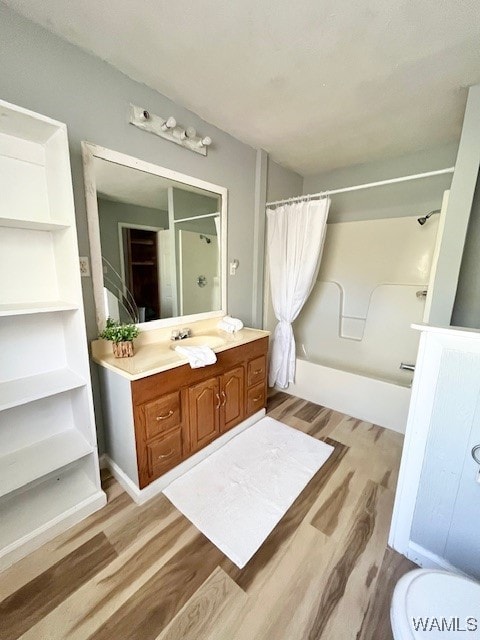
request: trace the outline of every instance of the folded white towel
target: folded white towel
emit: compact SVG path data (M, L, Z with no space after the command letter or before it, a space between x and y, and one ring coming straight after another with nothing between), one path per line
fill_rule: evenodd
M237 318L233 318L227 315L218 323L218 328L229 333L234 333L242 329L244 325L242 321Z
M179 354L188 358L191 368L198 368L213 364L217 361L216 353L209 347L205 345L203 346L177 346L175 349Z

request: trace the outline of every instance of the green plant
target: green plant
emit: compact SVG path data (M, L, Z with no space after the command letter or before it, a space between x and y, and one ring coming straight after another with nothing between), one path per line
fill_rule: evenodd
M105 328L99 335L99 337L116 343L122 342L131 341L139 335L139 330L137 326L133 324L122 324L109 317L107 319Z

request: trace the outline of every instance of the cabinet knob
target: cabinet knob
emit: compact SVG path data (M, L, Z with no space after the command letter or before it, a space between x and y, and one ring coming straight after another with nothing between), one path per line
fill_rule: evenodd
M221 406L225 406L225 405L227 401L227 397L225 392L223 390L221 393L223 398L223 402L222 402Z
M222 402L219 393L214 394L216 395L217 400L217 404L215 408L218 409L219 409L222 404Z
M254 370L253 374L256 375L260 374L261 372L262 374L262 369L256 369L258 370Z
M161 421L166 419L172 416L174 412L173 410L170 410L167 414L155 417L157 421Z
M258 395L257 397L253 398L253 402L257 402L258 401L262 398L262 394Z

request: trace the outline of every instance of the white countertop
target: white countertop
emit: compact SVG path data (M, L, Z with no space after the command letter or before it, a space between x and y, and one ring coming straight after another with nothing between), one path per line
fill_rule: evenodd
M412 328L423 332L436 333L468 338L479 339L480 337L480 330L466 327L450 326L439 326L422 323L416 323L411 325Z
M101 339L91 342L93 360L98 364L115 372L132 381L188 364L188 359L177 353L174 348L183 344L187 345L189 341L171 341L169 337L173 328L142 332L134 342L135 356L127 358L117 358L113 356L111 343ZM192 337L199 338L204 335L207 343L209 337L215 336L215 341L220 340L220 344L211 347L217 353L268 336L271 332L249 328L244 328L234 334L227 333L216 328L217 320L213 327L211 322L190 323L188 327L192 330Z

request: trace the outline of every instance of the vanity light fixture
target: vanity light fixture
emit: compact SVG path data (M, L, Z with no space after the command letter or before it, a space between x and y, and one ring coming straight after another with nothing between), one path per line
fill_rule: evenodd
M196 130L193 126L185 127L178 125L176 119L172 116L165 118L151 113L146 109L134 105L130 105L129 122L139 128L159 136L202 155L207 155L207 149L212 143L210 136L198 136Z

